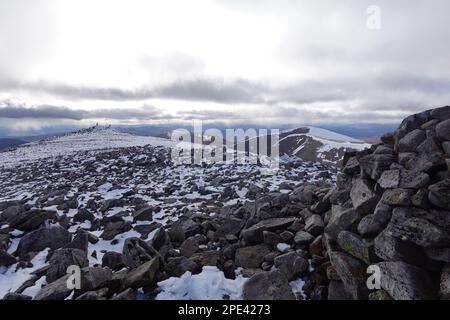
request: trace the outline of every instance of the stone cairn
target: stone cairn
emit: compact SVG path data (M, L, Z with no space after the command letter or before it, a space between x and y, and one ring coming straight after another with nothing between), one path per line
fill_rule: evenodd
M423 112L407 117L395 132L383 135L380 143L365 151L346 154L342 171L338 176L336 185L326 196L331 203L331 210L325 213L325 228L323 236L323 243L329 262L325 271L328 279L327 299L369 299L378 300L393 299L397 300L412 299L450 299L450 106ZM315 270L316 278L320 278L322 270Z

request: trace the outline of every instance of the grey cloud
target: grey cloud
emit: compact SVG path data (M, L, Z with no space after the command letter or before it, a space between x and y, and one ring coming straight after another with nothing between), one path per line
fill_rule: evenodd
M118 88L105 88L93 87L73 86L61 84L54 84L46 82L22 83L11 80L6 80L0 81L0 90L23 90L44 93L66 99L77 100L100 100L123 101L140 101L154 98L177 99L191 101L210 101L222 103L235 103L244 102L259 103L264 101L259 96L264 89L263 85L244 80L236 80L228 81L209 79L194 79L196 80L179 81L174 83L153 88L140 88L133 90L129 90Z
M24 105L15 105L9 102L5 102L3 107L0 104L0 118L12 118L16 119L25 118L40 118L61 119L82 120L83 118L82 112L78 110L73 110L66 107L46 105L41 105L36 108L31 108Z
M73 120L96 119L101 118L119 120L134 119L143 120L166 119L170 118L169 116L164 114L161 110L153 106L145 105L140 108L99 109L90 111L78 109L71 109L63 106L41 105L33 107L30 107L23 104L15 104L7 101L0 105L0 118L5 118L22 119L26 118L33 119L62 119Z

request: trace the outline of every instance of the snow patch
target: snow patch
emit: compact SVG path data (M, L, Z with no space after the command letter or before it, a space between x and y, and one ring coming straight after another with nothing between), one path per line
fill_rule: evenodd
M179 278L173 277L159 283L158 284L160 292L157 296L155 300L220 300L224 299L224 296L228 296L231 300L242 300L242 295L243 285L248 280L241 275L237 275L235 280L225 278L224 273L216 267L210 266L205 266L200 274L194 275L190 272L187 272Z

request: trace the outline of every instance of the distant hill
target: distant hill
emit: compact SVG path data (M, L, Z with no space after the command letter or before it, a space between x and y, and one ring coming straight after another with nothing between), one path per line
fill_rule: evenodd
M399 124L378 124L362 123L357 124L346 124L348 125L340 124L318 124L314 126L335 132L344 135L372 143L377 142L382 135L387 132L391 132L397 129Z
M26 141L18 139L10 138L0 138L0 150L10 148L16 147L23 144L27 143Z
M289 156L296 156L306 161L316 161L329 164L340 165L346 151L358 151L370 147L370 144L360 140L325 129L314 127L303 127L283 132L280 136L280 155L285 154Z

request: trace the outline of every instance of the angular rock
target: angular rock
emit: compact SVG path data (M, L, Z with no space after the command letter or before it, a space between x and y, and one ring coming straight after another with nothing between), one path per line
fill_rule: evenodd
M262 272L258 273L253 276L244 284L243 293L243 300L295 300L295 296L292 291L287 278L282 272L276 270L269 272Z
M132 214L134 222L139 221L151 221L153 216L154 208L152 207L145 207L147 208L143 208L137 211Z
M346 164L342 170L343 173L350 175L355 175L359 173L361 169L358 161L356 157L353 157L349 159Z
M408 241L416 244L422 247L426 247L441 246L450 243L450 237L448 233L443 229L422 218L410 218L399 223L390 225L389 230L390 234L405 241Z
M315 214L306 220L305 225L305 229L306 231L314 236L318 236L319 235L323 232L324 228L324 224L323 220L320 215Z
M86 267L81 270L81 291L84 292L90 291L106 286L109 281L110 281L112 277L112 273L111 269L107 268L93 267Z
M39 252L47 248L54 250L62 247L71 242L72 235L65 229L59 226L51 226L49 227L44 227L37 230L31 232L22 237L20 241L17 249L17 253L19 257L23 257L30 252Z
M398 187L400 183L400 171L398 170L388 170L383 172L379 180L378 179L378 183L382 188L387 189L393 189L398 188Z
M430 186L429 187L429 193L428 198L431 203L437 207L450 210L450 179L446 179Z
M118 271L124 268L125 266L123 255L120 253L111 251L105 253L102 258L102 267L107 267L114 271Z
M183 243L180 248L180 251L181 255L187 258L191 257L191 256L199 250L199 245L198 241L196 237L192 236L192 237L187 238Z
M15 257L9 254L5 251L4 250L0 250L0 268L1 266L5 266L7 267L11 265L16 263L17 261Z
M439 138L443 140L450 140L450 119L446 119L448 120L443 121L436 126L436 133Z
M401 170L402 180L400 184L399 183L399 188L410 189L416 190L426 188L429 184L431 180L434 180L433 176L436 171L442 170L442 162L440 165L437 160L436 162L430 161L427 163L427 159L416 164L420 167L418 169L414 168L415 163L410 166L414 169L409 168L409 170ZM429 173L422 172L420 166L423 164L425 165L425 169Z
M373 246L365 242L361 237L356 234L346 231L341 231L338 236L337 241L340 247L346 252L350 254L354 257L359 259L363 261L369 265L374 262L376 259L374 251Z
M282 242L282 241L281 237L277 234L273 232L267 231L263 231L263 233L264 243L272 247L276 247L277 244Z
M413 190L405 189L390 189L388 190L387 190L383 193L382 200L385 204L393 206L409 206L411 203L411 199L414 193L414 191Z
M103 233L99 236L105 240L111 240L115 238L118 235L125 232L129 231L132 227L131 222L125 221L121 221L117 222L112 222L108 223L104 229Z
M245 247L237 249L235 259L236 266L246 268L246 269L259 268L264 260L264 256L270 253L270 249L265 245L257 245L255 246Z
M89 236L87 232L80 232L76 234L76 235L70 243L63 247L65 248L74 249L78 249L83 251L86 252L88 251L89 240Z
M362 177L369 177L376 182L380 177L383 172L389 169L391 165L396 159L395 155L383 154L370 154L359 158L359 162L361 167Z
M17 214L17 216L13 217L9 222L10 227L23 231L29 231L37 229L40 226L47 220L52 219L56 219L56 212L52 211L38 210L31 210L29 211L23 211Z
M351 199L355 210L364 214L364 215L371 214L375 208L380 199L380 197L374 192L373 188L368 180L358 178L353 180L353 182L350 194Z
M242 229L245 225L246 221L243 219L230 218L223 220L216 232L215 235L216 238L224 237L226 235L231 234L235 235L239 234Z
M47 271L46 276L47 284L55 281L66 274L69 266L75 265L81 268L88 267L89 263L86 252L78 249L65 249L61 248L56 250L52 255L49 262L50 267Z
M69 279L69 275L66 275L51 283L44 286L38 293L33 300L63 300L67 298L71 294L73 290L68 288L67 282Z
M397 261L398 262L382 262L377 264L381 272L381 286L394 300L423 300L436 299L437 288L429 274L425 271L419 268L410 265L406 263Z
M189 260L195 263L201 268L205 266L215 266L222 270L224 261L225 259L223 254L221 251L211 250L207 250L209 251L198 252L189 258Z
M285 274L289 281L293 280L308 270L309 266L308 260L304 257L296 252L290 252L279 256L275 258L274 263L275 267Z
M430 208L431 205L428 199L428 189L424 189L424 188L419 190L411 197L411 201L414 206L425 209Z
M432 270L439 267L429 259L422 248L413 243L405 241L395 237L390 232L388 227L374 239L374 246L375 254L382 259L388 261L403 261L409 264L423 268Z
M25 301L32 300L32 298L33 297L22 294L16 293L7 293L3 298L3 300L8 301Z
M162 259L158 252L154 248L144 241L138 238L129 238L125 240L122 253L124 262L128 269L132 269L136 268L147 262L152 260L153 258L157 257Z
M135 289L143 287L152 286L154 282L156 274L159 270L160 267L159 258L157 257L151 260L128 272L128 273L124 280L123 284L123 288L126 289L130 288Z
M81 223L87 220L93 222L95 219L95 217L93 213L84 208L78 209L78 212L74 215L73 220L75 222L79 222Z
M450 119L450 106L443 106L445 107L436 108L432 110L431 110L430 114L432 118L440 120L445 120Z
M426 135L425 131L419 129L415 129L406 135L401 139L398 142L397 146L397 150L399 153L402 152L415 152L417 147L418 146L426 139Z
M381 201L377 205L375 209L374 214L366 216L362 218L358 226L358 232L363 236L374 236L380 233L386 226L391 218L392 214L392 207L388 205Z
M11 243L11 242L9 234L0 234L0 250L2 250L7 251Z
M180 277L184 274L189 271L193 274L198 274L201 270L201 268L194 262L190 260L185 257L177 257L173 258L169 258L166 266L166 270L171 276L176 277Z
M340 207L342 206L333 205L332 210L332 214L329 222L324 231L329 234L332 239L336 240L339 233L344 230L348 230L355 229L362 218L362 215L357 213L353 208L349 208L351 209Z
M418 218L429 222L436 227L437 227L444 231L450 230L450 216L449 211L437 210L429 209L431 210L425 210L416 208L408 207L399 207L394 209L391 220L391 224L396 225L401 225L409 219L414 218Z
M355 300L367 299L369 294L366 283L367 274L366 273L366 266L359 260L347 254L340 252L332 252L330 256L330 260L332 264L340 278L343 282L346 290L351 296Z
M285 229L295 222L295 218L273 218L271 219L264 220L246 229L242 230L241 235L245 241L249 244L255 244L260 243L264 240L263 237L263 231L272 231L281 230Z
M294 238L294 243L297 245L301 246L310 244L314 239L314 236L307 232L303 231L298 231L300 232L297 232Z

